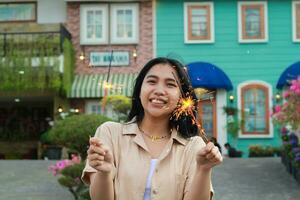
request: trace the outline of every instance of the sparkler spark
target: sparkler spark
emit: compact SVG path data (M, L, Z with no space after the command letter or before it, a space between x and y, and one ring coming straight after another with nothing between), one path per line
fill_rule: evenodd
M192 120L192 123L196 125L197 126L200 133L201 134L199 134L206 144L210 141L209 140L206 135L205 131L202 127L200 119L198 122L193 112L196 108L195 107L194 101L191 95L187 94L184 94L183 90L181 89L181 97L173 115L177 121L180 117L181 116L191 116ZM179 88L181 88L178 80L177 79L174 73L172 73Z

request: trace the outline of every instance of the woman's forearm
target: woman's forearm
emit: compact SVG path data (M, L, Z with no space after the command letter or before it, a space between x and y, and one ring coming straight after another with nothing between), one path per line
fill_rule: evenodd
M114 200L114 193L112 173L106 173L98 172L90 175L90 195L92 200Z
M204 169L198 168L196 173L194 177L192 182L192 186L190 194L188 198L186 199L191 200L210 200L211 192L211 177L212 169Z

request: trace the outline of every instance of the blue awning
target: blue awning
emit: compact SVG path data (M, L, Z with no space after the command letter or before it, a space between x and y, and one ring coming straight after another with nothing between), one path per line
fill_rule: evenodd
M203 62L195 62L187 65L188 73L190 77L192 83L192 87L197 88L218 89L222 88L228 90L232 90L233 88L232 84L229 78L228 77L221 69L214 65L209 63Z
M297 79L298 76L300 76L300 61L291 65L287 68L284 71L281 75L278 81L277 82L276 88L279 89L280 89L285 86L289 86L290 84L289 80Z

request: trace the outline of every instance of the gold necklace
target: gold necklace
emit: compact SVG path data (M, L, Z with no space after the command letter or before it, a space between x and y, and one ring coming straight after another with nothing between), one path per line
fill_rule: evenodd
M162 139L168 137L168 135L161 136L149 135L144 132L140 127L138 127L139 129L143 134L144 135L149 138L150 138L152 142ZM172 133L172 129L171 128L169 133L171 134Z

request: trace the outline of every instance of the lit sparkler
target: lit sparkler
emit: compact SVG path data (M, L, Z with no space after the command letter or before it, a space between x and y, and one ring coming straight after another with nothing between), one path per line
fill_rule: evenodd
M182 89L181 86L174 73L172 73L178 86L179 86L181 92L181 96L183 96L179 99L179 103L174 113L174 117L178 120L180 116L191 116L192 120L192 123L196 125L198 128L200 137L203 139L206 144L210 141L209 140L206 135L205 130L202 128L201 121L196 119L196 118L193 112L196 109L195 106L192 96L188 95L190 94L185 94Z

